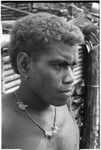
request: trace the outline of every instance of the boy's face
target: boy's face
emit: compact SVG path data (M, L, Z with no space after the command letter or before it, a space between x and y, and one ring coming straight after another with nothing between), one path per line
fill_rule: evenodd
M78 51L78 47L77 45L71 46L68 45L68 46L62 43L56 43L51 46L51 49L48 54L43 54L45 55L40 56L39 61L36 63L34 63L34 61L31 62L30 67L30 77L28 81L28 85L35 94L36 94L46 102L46 103L51 104L55 106L61 106L65 104L69 100L72 89L74 79L73 72L73 64L74 66L77 62L77 58L78 54L77 49Z

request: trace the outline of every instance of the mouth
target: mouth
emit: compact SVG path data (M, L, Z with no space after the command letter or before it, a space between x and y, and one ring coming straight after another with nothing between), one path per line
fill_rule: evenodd
M71 94L72 90L68 90L64 91L60 91L60 93L61 93L68 96L69 95Z
M71 92L73 90L71 89L68 90L60 91L60 93L64 93Z

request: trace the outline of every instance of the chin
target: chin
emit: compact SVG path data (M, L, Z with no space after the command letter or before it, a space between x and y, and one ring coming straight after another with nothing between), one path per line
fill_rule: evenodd
M64 97L53 97L50 99L48 100L50 101L48 101L50 105L57 106L61 106L66 105L69 100L70 100L70 96L66 96Z
M66 102L65 104L61 104L55 105L53 106L60 107L66 105Z
M59 106L57 107L61 106L66 105L68 100L62 101L64 100L60 101L59 101L55 103L52 103L53 106Z

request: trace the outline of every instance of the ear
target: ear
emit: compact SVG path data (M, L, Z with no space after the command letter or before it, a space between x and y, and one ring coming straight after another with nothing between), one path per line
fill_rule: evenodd
M31 63L30 56L25 52L20 52L17 57L17 66L20 73L22 75L25 77L27 75L28 75L30 67L30 61Z

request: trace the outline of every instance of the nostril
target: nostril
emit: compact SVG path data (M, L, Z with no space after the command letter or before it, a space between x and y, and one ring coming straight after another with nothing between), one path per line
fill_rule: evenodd
M72 84L74 82L74 78L69 76L68 77L64 77L63 79L63 83L66 84Z
M72 84L74 80L70 80L72 81L68 81L68 84Z
M71 81L63 81L63 84L73 84L73 80Z

